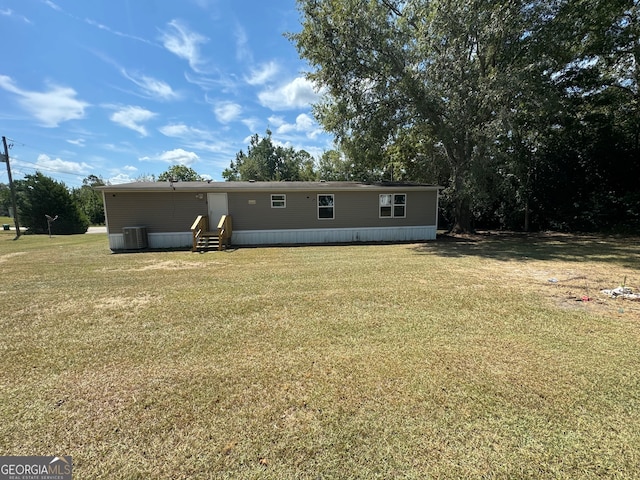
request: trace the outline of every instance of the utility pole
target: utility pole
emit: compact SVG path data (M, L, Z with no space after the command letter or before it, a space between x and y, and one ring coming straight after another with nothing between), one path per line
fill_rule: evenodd
M9 183L11 200L13 209L14 221L16 232L16 240L21 236L17 205L15 187L13 183L7 144L5 136L2 136L2 140L4 148L4 155L3 159L6 163Z

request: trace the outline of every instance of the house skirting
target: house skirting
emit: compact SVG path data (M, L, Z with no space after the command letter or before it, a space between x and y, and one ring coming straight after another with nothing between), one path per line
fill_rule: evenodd
M147 234L148 248L153 249L187 248L192 247L193 237L191 230L186 232L176 232L154 233ZM124 235L120 233L121 234L109 234L109 248L113 251L125 250L124 241Z
M381 227L359 228L323 229L262 230L254 230L234 231L231 240L232 245L255 245L304 244L343 243L366 242L389 242L434 240L436 236L436 226L411 226L409 227Z
M231 240L231 245L244 246L254 245L303 244L377 242L423 241L436 239L436 226L410 226L406 227L381 227L359 228L323 229L260 230L248 230L234 231ZM192 246L193 237L191 231L184 232L148 233L148 248L153 249L188 248ZM109 234L109 248L113 251L124 250L124 235L120 234Z

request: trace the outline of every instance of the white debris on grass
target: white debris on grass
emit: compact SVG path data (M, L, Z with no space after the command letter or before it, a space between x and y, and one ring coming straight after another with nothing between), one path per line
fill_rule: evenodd
M618 287L611 290L601 290L601 294L602 293L612 298L622 298L630 300L635 300L640 301L640 294L633 293L632 289L627 287Z

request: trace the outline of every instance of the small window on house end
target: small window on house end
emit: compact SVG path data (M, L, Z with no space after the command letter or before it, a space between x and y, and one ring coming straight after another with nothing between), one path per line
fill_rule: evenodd
M406 216L406 194L379 194L379 214L380 218L402 218Z
M318 194L318 219L334 219L334 194Z
M284 194L272 194L271 197L271 208L286 208L286 195Z
M406 217L406 194L394 194L394 210L393 217Z
M381 194L379 197L380 217L392 217L392 194Z

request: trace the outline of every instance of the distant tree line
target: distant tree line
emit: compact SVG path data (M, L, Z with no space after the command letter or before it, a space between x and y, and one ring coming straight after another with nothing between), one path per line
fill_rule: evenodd
M385 170L359 162L350 161L338 150L327 150L317 160L305 150L297 150L290 146L286 147L274 142L271 131L267 129L265 136L261 137L256 133L250 139L250 143L246 151L242 150L238 152L228 168L223 171L222 176L226 181L315 181L319 180L332 181L381 181L385 179Z
M24 179L15 181L19 217L21 226L26 227L28 234L47 234L50 226L53 233L62 235L85 233L90 225L100 225L105 223L105 213L102 193L94 188L110 184L101 177L92 174L84 178L80 187L69 188L63 183L36 171L35 174L26 175ZM193 169L182 165L173 165L157 177L150 175L142 175L137 181L192 181L203 180ZM0 216L12 216L10 194L8 185L0 183Z
M459 232L479 228L590 230L614 229L640 231L640 88L640 3L636 0L452 0L445 2L429 0L378 0L367 2L352 0L297 0L303 24L300 32L289 36L312 68L309 77L325 94L313 113L326 131L333 133L355 179L372 176L441 184L443 188L441 204L444 223Z
M261 137L257 134L252 136L246 153L242 150L236 154L235 160L230 162L230 167L223 171L222 176L228 181L245 181L249 180L262 181L309 181L317 178L314 169L314 159L309 153L303 150L297 151L291 147L286 147L274 144L271 131L267 129L265 137Z
M85 233L90 224L104 224L105 219L102 194L94 190L94 186L105 185L104 181L99 177L92 175L85 178L81 187L70 189L63 183L57 181L39 172L27 175L23 179L15 181L18 211L21 226L26 228L28 234L44 234L49 232L49 226L54 234L72 234ZM12 213L10 208L11 204L8 185L0 184L0 215L8 216Z

